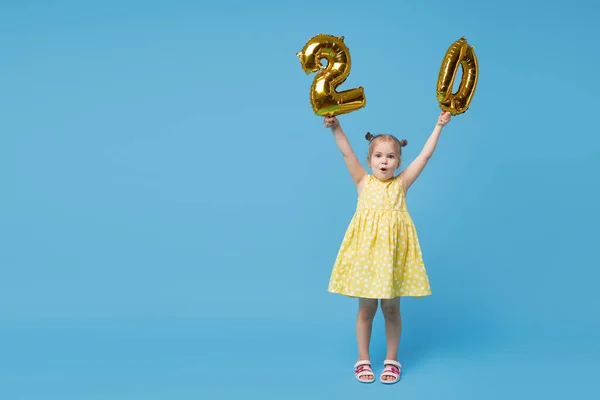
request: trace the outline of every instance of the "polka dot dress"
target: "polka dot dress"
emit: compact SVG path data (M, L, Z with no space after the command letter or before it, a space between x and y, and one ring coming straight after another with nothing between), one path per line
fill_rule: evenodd
M356 211L347 229L332 270L328 291L352 297L387 299L402 296L418 297L432 295L415 227L406 207L404 192L399 176L384 182L369 174L359 198Z

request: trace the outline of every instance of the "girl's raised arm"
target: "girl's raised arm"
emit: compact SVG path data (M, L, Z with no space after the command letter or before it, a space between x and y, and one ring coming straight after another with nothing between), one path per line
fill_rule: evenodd
M435 150L443 127L449 122L451 117L449 112L442 112L439 117L436 126L424 146L421 152L414 161L411 162L408 167L401 172L400 177L405 193L409 188L419 176L429 161Z
M344 158L348 170L355 185L359 186L360 182L367 176L367 173L355 154L337 118L333 117L326 117L324 121L324 126L331 129L335 141Z

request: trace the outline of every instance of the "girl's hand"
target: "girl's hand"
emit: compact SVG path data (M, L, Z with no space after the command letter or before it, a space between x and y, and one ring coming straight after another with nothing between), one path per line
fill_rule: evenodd
M340 125L338 119L335 117L325 117L324 122L324 126L327 128L335 129L336 128Z
M443 110L440 114L440 115L438 118L437 125L441 126L442 127L446 125L451 120L451 116L450 112L444 111Z

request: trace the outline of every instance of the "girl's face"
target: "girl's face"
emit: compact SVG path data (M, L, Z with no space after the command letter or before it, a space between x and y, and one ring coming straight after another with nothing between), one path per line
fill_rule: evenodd
M372 170L374 176L381 180L386 180L392 178L395 172L400 166L400 158L399 153L394 143L387 141L381 141L374 144L373 151L369 160L368 161L369 166Z

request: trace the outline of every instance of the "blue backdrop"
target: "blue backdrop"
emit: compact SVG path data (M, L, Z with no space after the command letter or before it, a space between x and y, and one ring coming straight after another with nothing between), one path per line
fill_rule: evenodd
M597 241L600 142L597 123L599 6L590 0L480 2L305 1L301 3L266 1L33 1L0 4L0 183L0 397L8 399L233 399L242 397L268 399L364 398L373 394L425 399L492 399L584 395L598 372L598 301L594 294L598 277ZM399 360L404 363L403 381L395 386L358 385L351 370L356 358L354 327L356 302L326 292L332 262L355 207L355 190L329 132L312 112L307 98L313 77L304 74L295 55L309 38L321 32L345 37L353 62L350 76L340 90L363 85L368 106L340 119L359 157L366 158L365 132L390 132L408 140L405 163L416 156L432 130L439 112L434 91L441 60L450 43L465 35L479 58L480 78L471 108L447 125L431 163L409 193L408 206L418 229L433 290L433 297L403 300L404 329ZM377 316L371 353L377 375L385 352L382 318Z

